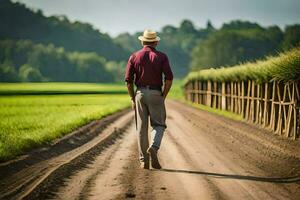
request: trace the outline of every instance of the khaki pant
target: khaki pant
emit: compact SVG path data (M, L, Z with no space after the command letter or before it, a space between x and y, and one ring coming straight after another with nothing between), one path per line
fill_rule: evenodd
M160 148L161 141L166 127L165 120L166 122L166 112L165 107L164 100L162 96L162 92L157 90L151 90L146 88L142 88L137 90L135 99L136 103L137 125L138 146L139 150L139 157L141 162L148 158L147 150L149 146L148 133L148 122L150 116L150 122L152 129L151 133L152 137L152 141L151 146L157 150Z

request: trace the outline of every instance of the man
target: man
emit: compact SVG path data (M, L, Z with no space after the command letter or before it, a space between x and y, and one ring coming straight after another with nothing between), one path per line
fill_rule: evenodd
M157 155L166 126L166 113L164 101L171 87L173 78L173 74L169 64L168 57L163 53L155 49L160 39L154 31L149 30L145 30L142 36L138 37L144 47L130 56L126 69L125 76L125 80L127 83L128 92L131 98L132 104L132 108L135 109L137 134L138 134L138 142L140 166L145 169L149 169L149 153L151 158L151 166L156 169L160 169L161 167ZM149 116L152 129L152 135L153 140L149 148L148 133L148 120ZM133 81L137 87L136 93L134 93L134 88ZM163 81L163 74L164 76L164 87L162 91Z

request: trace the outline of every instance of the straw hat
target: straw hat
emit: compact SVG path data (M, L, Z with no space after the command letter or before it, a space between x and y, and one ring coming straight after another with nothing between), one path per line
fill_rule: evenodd
M143 34L143 35L138 37L139 40L147 42L155 42L160 40L160 37L158 37L156 32L151 30L146 29Z

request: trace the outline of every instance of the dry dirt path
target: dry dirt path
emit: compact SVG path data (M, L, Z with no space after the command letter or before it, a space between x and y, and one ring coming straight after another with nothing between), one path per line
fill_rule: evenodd
M28 199L125 199L231 199L300 199L300 142L287 140L273 135L264 130L246 123L233 121L174 101L167 101L167 108L168 115L167 120L168 127L163 140L162 146L159 152L159 156L163 169L159 170L140 170L137 159L137 145L133 122L120 137L115 138L113 142L104 149L84 159L75 166L69 168L66 176L62 173L54 178L56 181L51 181L32 195L27 196Z

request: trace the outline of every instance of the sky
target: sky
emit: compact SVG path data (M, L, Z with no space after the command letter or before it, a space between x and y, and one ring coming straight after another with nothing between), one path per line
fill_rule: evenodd
M209 19L214 26L218 28L224 23L237 19L246 20L257 22L263 26L278 25L282 28L289 24L300 23L300 0L14 0L24 3L29 7L35 9L41 9L46 16L55 15L66 15L72 21L76 20L89 23L102 32L115 36L121 33L126 32L133 33L137 31L142 31L147 28L159 31L163 26L168 25L178 26L183 19L188 19L192 21L197 28L204 27Z

